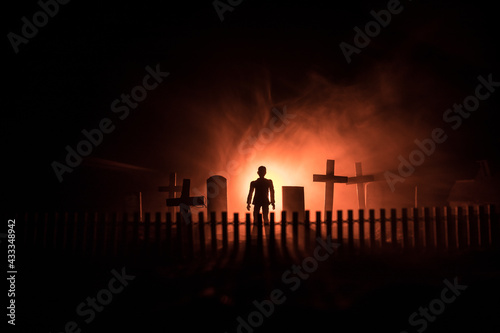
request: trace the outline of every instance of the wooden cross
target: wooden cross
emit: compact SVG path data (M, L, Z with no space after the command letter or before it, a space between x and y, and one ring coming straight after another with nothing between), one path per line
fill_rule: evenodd
M347 183L349 177L342 176L338 176L334 175L334 171L335 161L333 160L327 160L326 170L326 174L324 175L313 174L313 182L325 182L325 214L329 211L333 212L334 187L334 183Z
M169 198L174 198L176 197L176 193L181 193L182 189L182 186L178 185L176 185L176 173L174 173L176 172L170 173L169 181L169 185L165 186L159 186L158 189L161 192L168 192Z
M348 177L347 185L357 184L358 206L359 209L366 209L365 183L371 182L375 180L373 175L362 175L362 166L361 162L355 162L356 177Z
M170 198L166 199L166 206L171 207L179 206L180 208L181 214L187 224L191 215L190 206L196 206L205 205L205 196L200 196L190 197L190 179L183 179L183 182L181 196L180 198Z
M182 189L182 186L178 185L176 185L176 174L177 173L174 172L170 173L169 181L169 185L165 186L159 186L158 188L159 192L168 192L168 198L176 198L176 193L181 193ZM173 217L174 213L175 215L175 207L169 207L169 211Z
M365 175L362 174L362 166L361 162L355 162L356 177L348 177L347 185L351 185L356 184L357 186L358 203L359 209L366 209L366 192L365 194L366 183L383 180L384 178L383 174L379 174Z

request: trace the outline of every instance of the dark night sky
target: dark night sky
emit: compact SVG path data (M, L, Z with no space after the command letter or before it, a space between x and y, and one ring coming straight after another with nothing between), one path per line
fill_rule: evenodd
M313 85L310 77L318 77L335 87L358 89L360 95L377 101L377 119L390 123L399 118L401 127L395 131L394 141L400 141L406 131L411 138L423 138L435 127L444 127L442 116L445 110L474 92L478 76L492 73L494 81L500 81L498 37L498 13L494 3L473 1L402 1L403 9L360 53L352 55L352 63L347 63L339 47L342 41L353 44L354 26L362 27L371 20L370 11L385 9L388 1L354 1L337 3L320 1L245 1L224 15L226 19L221 23L211 1L142 2L116 2L94 3L74 1L60 7L58 13L26 44L20 45L17 55L5 36L7 106L2 114L4 154L4 203L11 209L40 209L107 208L103 201L113 193L105 189L139 181L122 170L95 169L91 164L101 160L115 161L150 169L142 179L153 187L170 170L180 170L180 176L193 175L205 169L192 163L192 155L207 163L214 159L213 131L207 130L205 122L215 120L216 132L226 126L243 131L255 121L253 113L239 110L218 112L218 108L228 96L238 95L242 104L252 105L255 91L268 84L271 106L300 100ZM498 116L500 90L481 104L478 110L456 131L448 130L449 137L431 162L425 164L425 170L452 170L456 178L474 176L475 160L489 159L497 170L499 163ZM53 161L64 161L66 145L75 146L82 138L81 130L95 128L104 117L114 119L116 127L80 166L59 183L51 167ZM157 65L171 74L122 122L110 110L111 102L141 82L147 66ZM20 33L23 15L30 19L40 8L36 1L20 1L6 5L6 32ZM392 156L383 167L397 166L397 154ZM400 154L408 156L411 139ZM354 116L354 123L343 123L344 131L360 119ZM395 143L380 142L381 148Z

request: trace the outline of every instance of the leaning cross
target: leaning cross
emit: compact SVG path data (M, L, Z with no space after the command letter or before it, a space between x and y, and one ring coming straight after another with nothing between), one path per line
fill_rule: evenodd
M334 175L335 160L327 160L326 170L326 174L324 175L313 174L313 182L325 182L325 215L327 211L333 212L334 187L334 183L347 183L349 177L342 176L338 176Z
M170 198L166 199L166 206L171 207L180 206L181 215L184 219L185 223L189 223L191 214L190 206L196 206L205 205L205 196L200 196L190 197L190 179L183 179L183 182L181 196L180 198Z
M384 180L384 175L380 173L376 174L368 175L362 175L362 166L361 162L356 162L355 165L356 173L356 177L348 177L347 185L351 185L356 184L357 186L358 203L359 209L366 209L366 193L365 189L366 183L377 181Z
M375 179L373 175L362 175L362 166L361 162L356 162L355 165L356 173L356 177L348 177L347 185L356 184L357 188L358 202L359 209L366 209L366 205L365 184L369 182L373 182Z
M174 172L170 173L169 181L169 185L166 186L162 186L158 187L159 192L168 192L168 198L176 198L176 193L181 193L182 189L182 186L178 185L176 185L176 174L177 173ZM175 211L175 207L170 207L169 211L173 217Z

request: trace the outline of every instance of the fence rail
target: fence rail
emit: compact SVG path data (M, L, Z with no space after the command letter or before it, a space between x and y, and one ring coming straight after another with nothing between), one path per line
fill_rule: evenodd
M227 212L219 215L211 214L207 222L204 213L199 213L197 221L185 220L177 213L175 221L169 213L145 213L142 220L138 214L96 213L23 213L16 216L24 247L31 249L45 249L97 257L127 256L140 253L149 256L157 256L182 260L215 255L239 248L243 245L257 247L307 250L314 245L314 239L330 237L342 245L339 253L377 253L381 251L395 251L399 253L439 252L443 253L465 250L491 250L500 248L500 221L495 206L472 206L468 207L445 207L380 210L336 211L335 218L330 211L324 217L317 211L313 222L310 212L306 211L304 221L298 221L298 213L287 214L284 210L278 223L275 213L270 213L270 223L252 222L250 214L245 214L243 221L236 212L229 221Z

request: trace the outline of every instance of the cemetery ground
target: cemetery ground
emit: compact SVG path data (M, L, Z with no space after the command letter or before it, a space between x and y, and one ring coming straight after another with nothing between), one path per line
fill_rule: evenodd
M18 262L23 263L18 276L18 306L17 325L26 332L283 332L357 332L372 331L395 332L478 332L495 331L499 326L500 267L498 251L457 251L451 254L382 252L347 255L339 247L325 261L317 262L316 269L306 268L304 259L313 256L313 252L292 246L292 239L287 237L288 247L270 246L265 229L262 240L255 238L248 244L243 237L238 247L229 246L229 250L223 254L219 243L217 255L208 252L206 257L183 262L152 256L145 256L140 250L118 258L65 254L54 249L31 251L27 248L19 255ZM445 280L466 286L466 290L455 290L457 296L452 303L436 303L442 296ZM268 301L275 290L281 291L279 302L270 309ZM122 288L116 277L117 272L125 275ZM410 324L409 317L415 312L419 313ZM446 298L451 299L454 293L448 292ZM287 280L282 276L288 271Z

